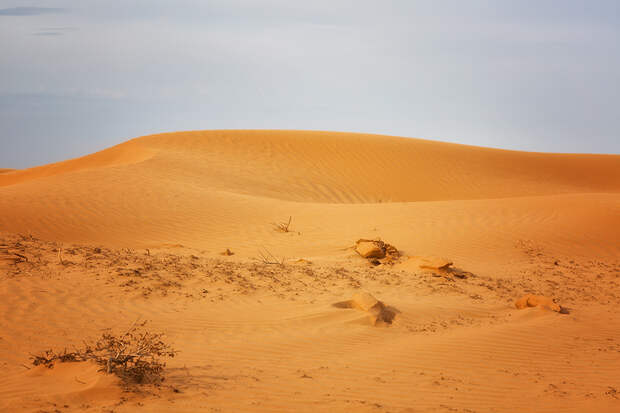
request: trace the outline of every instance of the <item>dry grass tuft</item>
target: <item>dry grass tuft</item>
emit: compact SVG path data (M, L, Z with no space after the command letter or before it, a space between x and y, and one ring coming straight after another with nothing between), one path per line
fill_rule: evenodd
M287 233L290 232L290 225L292 220L292 216L289 216L289 218L288 222L275 223L271 223L276 231L281 232Z
M262 262L264 264L268 264L284 266L286 260L284 256L280 259L276 258L270 251L265 248L263 250L259 250L259 253L258 251L259 256L258 260Z

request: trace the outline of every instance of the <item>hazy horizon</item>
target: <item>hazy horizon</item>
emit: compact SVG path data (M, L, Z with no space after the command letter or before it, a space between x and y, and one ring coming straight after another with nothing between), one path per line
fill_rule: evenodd
M0 0L0 125L0 168L25 168L92 153L138 136L181 130L216 129L290 129L343 131L393 135L515 150L580 153L620 153L620 120L615 102L620 93L620 4L614 1L477 1L467 2L397 1L393 2L349 1L301 3L286 1L178 1L142 0L130 2L93 0L87 3L67 0L22 2Z

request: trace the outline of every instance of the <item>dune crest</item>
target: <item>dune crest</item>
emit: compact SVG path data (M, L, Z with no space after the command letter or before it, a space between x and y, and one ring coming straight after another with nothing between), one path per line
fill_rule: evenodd
M122 144L88 155L82 157L22 170L0 169L0 187L18 184L29 181L91 169L97 169L115 166L132 164L144 161L150 158L154 154L152 150L139 144L135 140L131 140ZM7 171L12 173L4 175Z
M129 170L134 163L156 158L137 173L152 173L165 178L180 179L207 189L299 202L348 203L374 203L478 199L593 192L614 193L620 192L620 157L612 155L585 155L533 153L483 148L418 139L350 133L268 130L218 130L169 133L141 137L88 156L16 172L0 178L0 187L83 170L125 165Z

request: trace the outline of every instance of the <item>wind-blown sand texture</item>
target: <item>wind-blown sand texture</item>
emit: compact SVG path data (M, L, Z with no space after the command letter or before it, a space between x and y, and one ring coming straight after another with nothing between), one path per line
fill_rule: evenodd
M247 411L472 412L620 412L620 156L525 153L385 136L326 132L233 130L170 133L139 138L85 157L25 170L0 170L0 411L229 412ZM48 349L70 348L108 328L124 330L138 317L150 320L181 353L169 362L165 385L135 393L123 392L117 380L88 363L63 363L50 369L29 366L28 355ZM392 323L376 327L363 310L333 306L365 290L395 310ZM354 251L356 239L380 239L398 247L403 257L392 265L373 265ZM515 309L515 301L528 293L555 298L570 314L562 314L539 307ZM453 263L451 272L419 267L426 257L441 257ZM290 232L275 231L273 223L286 222L291 215ZM260 262L261 254L285 265Z

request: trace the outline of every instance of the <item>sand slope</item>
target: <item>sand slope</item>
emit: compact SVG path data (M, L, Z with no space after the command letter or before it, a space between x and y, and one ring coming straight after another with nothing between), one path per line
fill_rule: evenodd
M0 228L13 232L25 231L50 239L134 246L175 243L214 248L233 247L251 256L259 245L269 244L288 255L329 255L337 245L345 246L362 233L388 237L420 249L421 230L428 246L451 241L455 235L446 236L447 225L475 242L490 235L491 246L507 231L519 231L519 238L534 232L561 242L564 233L573 233L583 214L593 217L585 226L594 225L606 234L602 239L597 232L594 241L607 249L615 238L610 228L619 223L617 194L620 190L620 156L532 154L471 147L419 140L366 135L283 131L211 131L155 135L136 139L90 156L41 167L0 175ZM303 235L296 239L276 237L269 223L286 219L293 214L293 227Z
M422 140L359 134L293 131L206 131L172 133L142 137L86 157L16 172L0 178L0 187L52 176L102 168L124 169L129 173L141 175L149 173L155 177L227 192L303 202L350 203L456 200L592 192L618 192L620 188L619 156L542 154L498 150ZM136 171L135 164L142 164Z
M62 410L89 411L328 411L409 412L618 411L620 407L620 292L620 156L524 153L385 136L303 131L200 131L145 136L85 157L25 170L0 173L0 400L0 408L16 411ZM152 320L182 352L170 363L168 384L153 395L130 395L121 402L114 383L88 366L74 365L42 374L22 368L30 352L75 345L109 327L125 328L138 316ZM406 265L372 267L350 249L356 239L380 237L397 246L405 256L445 256L472 275L464 279L445 277ZM363 312L331 306L365 289L400 311L391 327L374 327ZM551 295L572 310L568 316L533 308L516 310L513 301L525 293ZM262 264L255 259L266 249L286 265ZM276 232L271 223L287 220L292 215L291 233ZM50 388L45 380L68 384ZM63 264L56 258L62 242ZM219 254L229 247L232 257Z

